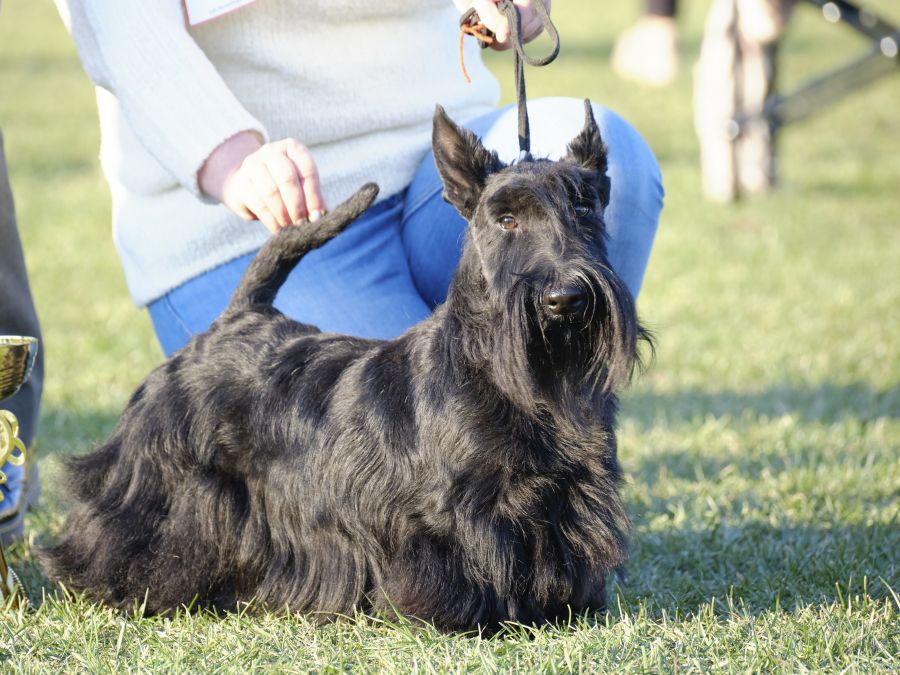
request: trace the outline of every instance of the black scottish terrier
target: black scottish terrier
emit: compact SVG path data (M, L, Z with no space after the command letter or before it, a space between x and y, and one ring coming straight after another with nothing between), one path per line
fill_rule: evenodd
M273 237L254 259L225 313L210 328L150 375L134 394L110 440L96 451L71 462L70 484L77 500L60 543L42 553L49 576L110 605L126 609L143 600L151 613L189 604L227 610L252 599L266 608L334 615L365 609L422 618L445 630L490 629L505 621L535 624L605 607L606 575L625 561L628 521L618 490L621 479L615 440L616 391L627 382L638 359L637 343L646 336L637 321L630 294L608 264L602 215L610 194L605 147L588 104L585 126L561 162L527 159L507 166L437 108L432 145L447 198L469 222L468 240L446 302L428 319L391 342L328 334L283 316L271 306L280 285L303 254L331 239L371 204L378 187L369 184L317 224L288 228Z

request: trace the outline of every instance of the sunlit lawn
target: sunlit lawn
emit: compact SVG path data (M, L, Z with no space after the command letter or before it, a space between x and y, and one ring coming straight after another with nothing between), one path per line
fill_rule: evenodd
M675 86L658 92L623 83L611 74L607 59L614 37L634 16L631 4L575 0L553 3L563 42L563 56L547 70L528 70L529 94L589 97L624 113L647 138L662 164L668 198L639 309L658 337L658 359L624 399L620 453L628 475L627 499L635 525L627 585L614 586L609 616L575 617L569 626L509 633L491 641L441 636L429 631L350 620L319 629L299 617L181 615L167 618L131 619L56 593L34 565L33 547L58 535L64 513L62 456L85 450L108 433L132 388L161 358L145 313L131 307L112 245L108 194L96 160L99 140L92 91L49 0L6 0L0 13L0 113L27 258L44 329L48 371L38 449L44 480L44 499L28 520L29 540L7 551L39 609L0 618L0 669L75 670L501 670L544 671L807 670L896 671L900 668L900 604L900 279L900 77L884 80L781 135L781 189L773 195L727 207L702 201L690 107L690 71L707 2L688 3L683 21L684 68ZM787 87L865 47L859 39L801 7L782 54L783 81ZM511 65L506 54L491 58L511 101ZM900 23L900 9L894 0L866 1Z

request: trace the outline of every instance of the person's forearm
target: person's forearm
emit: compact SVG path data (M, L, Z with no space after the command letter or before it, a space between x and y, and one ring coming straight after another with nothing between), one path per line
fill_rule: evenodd
M263 146L263 140L257 135L250 131L243 131L227 139L212 152L198 173L198 180L200 188L204 194L219 202L223 201L225 184L228 180L240 167L244 159Z
M93 82L113 94L129 126L145 147L181 184L199 196L198 171L216 147L240 131L251 130L265 137L265 128L240 103L209 60L187 31L181 3L176 0L156 0L152 2L98 2L94 0L56 0L58 8L73 36L85 69Z

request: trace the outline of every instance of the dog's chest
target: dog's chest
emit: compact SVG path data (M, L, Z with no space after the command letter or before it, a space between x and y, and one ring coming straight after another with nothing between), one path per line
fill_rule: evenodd
M458 542L459 548L480 559L479 568L497 569L497 560L503 560L502 568L539 565L566 566L574 559L586 561L596 560L609 546L607 539L611 531L618 531L624 516L617 491L619 476L611 430L599 425L580 436L570 435L563 438L517 424L518 430L496 428L467 439L472 445L455 457L458 461L445 463L440 478L427 490L426 509L429 526Z
M598 447L544 447L537 450L516 443L516 439L508 438L505 449L484 454L448 471L441 491L444 510L453 514L453 519L487 523L492 527L502 524L509 529L526 535L531 532L538 537L543 530L559 527L606 485L611 485L610 474L616 470L606 452Z

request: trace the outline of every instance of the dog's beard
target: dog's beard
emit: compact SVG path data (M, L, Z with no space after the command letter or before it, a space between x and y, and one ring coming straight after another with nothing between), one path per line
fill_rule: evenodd
M574 316L553 316L542 306L542 290L554 286L555 278L521 277L508 292L496 335L494 375L498 385L520 406L532 412L549 405L560 410L577 411L626 385L640 361L637 344L645 335L638 323L631 294L611 269L605 267L598 269L580 269L567 273L567 280L583 286L588 296L585 309Z
M590 385L592 391L605 394L618 390L628 384L636 367L641 365L638 342L648 337L638 323L633 299L628 289L611 268L605 266L583 272L590 294L590 310L586 315L591 339L584 371L585 382Z

